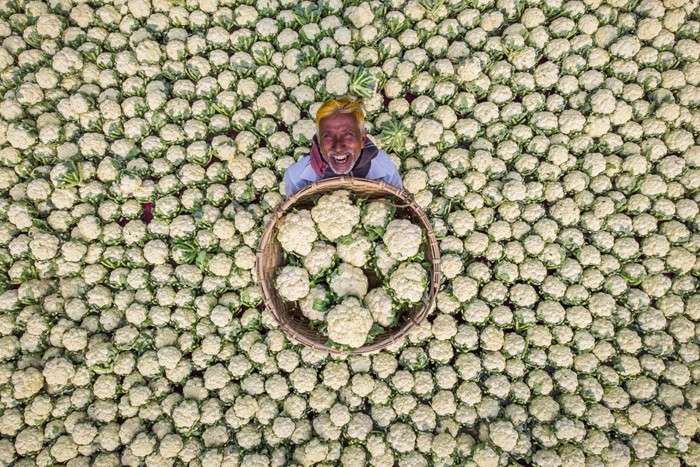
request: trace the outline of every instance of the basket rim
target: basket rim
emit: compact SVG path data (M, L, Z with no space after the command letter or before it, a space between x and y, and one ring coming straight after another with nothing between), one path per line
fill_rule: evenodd
M256 253L256 272L262 292L264 305L271 313L280 328L292 342L297 342L315 349L335 354L359 354L378 351L390 346L407 334L411 328L421 323L434 309L441 279L440 268L440 249L429 218L409 193L386 182L342 175L327 178L306 186L279 204L271 214L259 241ZM356 193L363 188L394 196L405 203L405 207L411 210L420 220L421 228L425 233L431 256L430 264L432 272L429 276L430 282L427 297L418 311L408 315L405 325L391 330L389 335L379 341L354 349L342 350L311 339L297 332L290 324L285 312L277 309L272 298L276 293L272 285L265 278L265 253L268 243L277 241L274 235L279 220L298 202L314 195L341 189Z

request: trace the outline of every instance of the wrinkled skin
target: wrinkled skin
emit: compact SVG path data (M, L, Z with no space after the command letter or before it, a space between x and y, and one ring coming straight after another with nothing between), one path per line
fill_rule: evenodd
M322 119L319 123L318 136L321 154L335 174L341 175L348 174L353 168L361 153L365 130L355 119L351 113L336 113Z

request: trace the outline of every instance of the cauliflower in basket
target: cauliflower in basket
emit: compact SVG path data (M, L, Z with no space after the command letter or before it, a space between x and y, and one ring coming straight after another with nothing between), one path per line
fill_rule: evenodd
M282 298L288 301L293 301L298 300L306 296L309 292L310 286L308 272L302 268L294 266L284 266L277 276L275 285Z
M385 327L393 325L395 319L394 306L391 297L384 288L378 287L369 291L364 298L364 302L371 314L374 321Z
M389 281L389 286L398 300L415 303L420 301L428 285L428 278L426 270L418 263L412 262L406 262L400 264L391 274Z
M355 205L350 197L350 192L346 190L338 190L331 193L322 195L316 204L311 210L311 216L316 223L320 232L328 239L333 241L342 236L350 234L355 225L358 224L360 217L360 208Z
M386 201L382 200L376 200L368 203L362 213L361 222L364 228L369 232L379 233L383 232L386 226L394 212L393 206Z
M367 263L372 245L369 239L365 236L358 232L354 232L348 236L342 237L338 239L336 248L338 257L345 262L361 268Z
M385 245L381 244L376 244L374 251L374 261L376 267L383 276L387 276L391 269L399 262L391 256L388 251Z
M366 342L369 332L374 324L369 310L363 307L359 299L355 297L347 297L340 303L331 309L326 316L327 323L328 337L336 343L354 348L361 347Z
M361 269L343 262L338 267L329 280L329 285L332 291L339 297L343 297L348 295L352 295L360 298L364 297L367 292L368 284L368 279Z
M408 259L416 255L420 249L422 238L422 231L419 226L406 219L394 219L387 225L383 240L390 255L399 261Z
M311 214L310 210L300 210L291 212L286 215L280 220L277 238L284 250L290 253L296 253L303 256L307 255L311 250L313 242L317 239L318 235Z
M303 262L304 267L308 270L309 274L314 277L331 268L334 264L336 253L336 248L331 244L321 241L316 241L312 246L311 251L304 257Z
M331 297L327 288L323 285L317 285L312 287L307 295L299 301L299 306L303 316L311 320L323 320L327 310L331 302Z
M313 207L295 212L283 219L286 230L278 237L296 254L304 253L301 258L286 257L290 264L280 265L275 285L281 297L286 301L294 301L298 307L298 312L310 321L313 328L331 341L341 345L359 347L378 338L382 329L395 327L406 303L420 302L427 287L427 273L417 260L423 238L422 229L407 219L402 218L392 204L384 200L374 200L363 198L346 190L338 190L319 197ZM307 240L302 247L300 238L308 227ZM380 282L368 293L370 282L376 278Z

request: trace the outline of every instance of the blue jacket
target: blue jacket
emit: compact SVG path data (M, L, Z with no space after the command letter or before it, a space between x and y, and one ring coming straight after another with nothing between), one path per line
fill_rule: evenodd
M286 169L284 177L285 192L288 197L305 187L319 180L321 177L316 174L311 165L311 155L306 155ZM385 151L379 149L377 154L371 161L369 170L365 178L372 180L380 180L388 183L400 189L403 188L401 179L398 172L397 167Z

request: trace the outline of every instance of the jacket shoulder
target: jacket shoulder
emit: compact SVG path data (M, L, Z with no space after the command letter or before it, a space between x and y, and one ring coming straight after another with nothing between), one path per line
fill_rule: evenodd
M310 156L306 155L301 158L297 161L290 165L285 171L285 178L290 177L294 179L298 179L305 169L309 166L310 162Z
M381 149L372 161L372 172L379 172L383 174L388 172L392 172L397 171L396 165L389 155Z
M310 155L306 155L304 156L303 156L297 161L290 165L287 170L292 170L303 171L310 163Z

